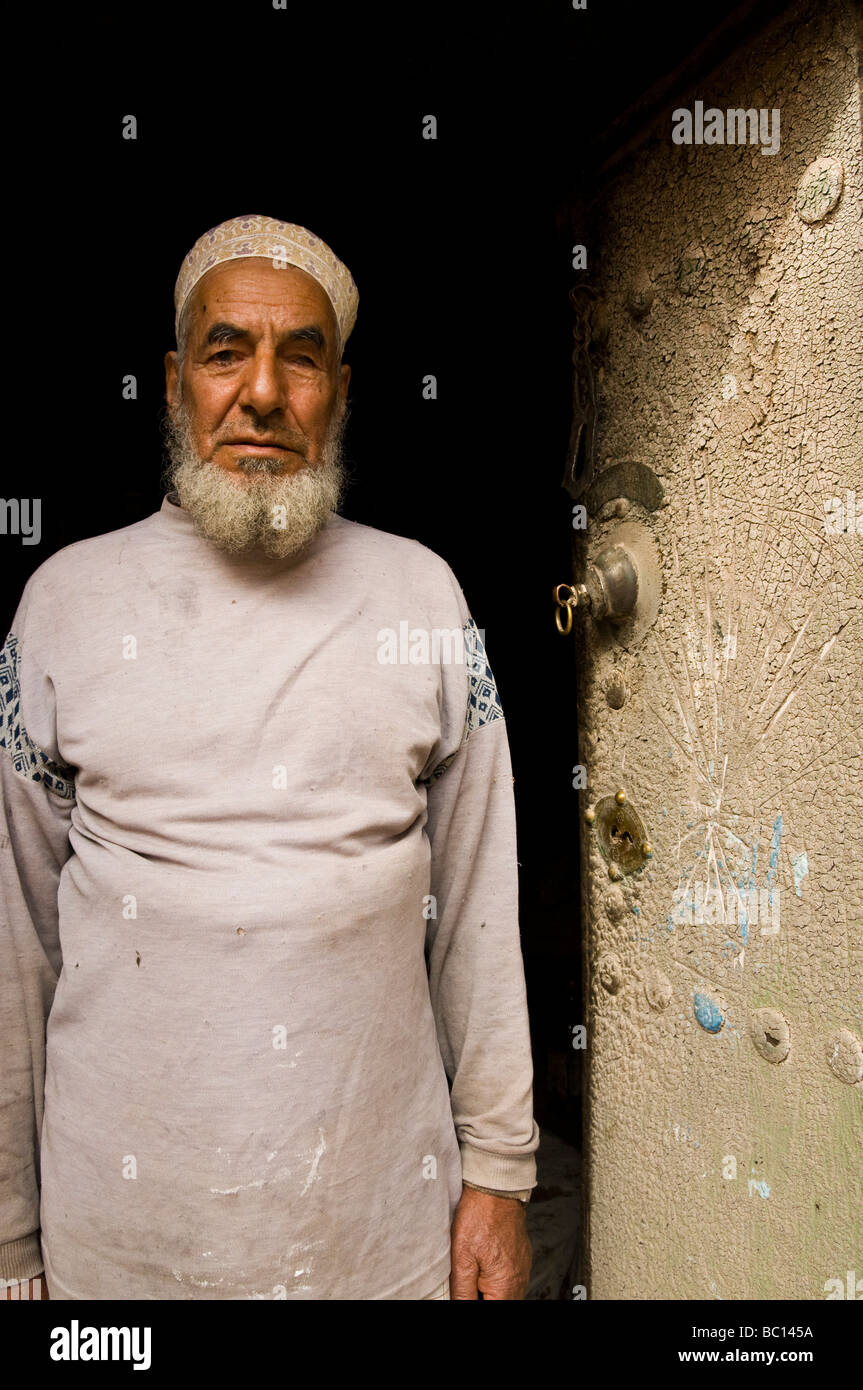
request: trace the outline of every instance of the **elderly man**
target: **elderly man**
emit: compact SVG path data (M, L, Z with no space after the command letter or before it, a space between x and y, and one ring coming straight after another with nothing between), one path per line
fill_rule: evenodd
M52 1299L517 1299L525 1296L530 1260L523 1205L536 1181L531 1058L519 937L512 777L504 720L480 634L449 565L419 543L345 520L338 511L346 479L341 446L350 369L341 359L359 301L350 272L307 229L257 216L226 222L200 238L184 262L176 285L177 351L166 356L170 490L156 513L130 526L65 547L29 579L0 659L3 920L0 1013L4 1053L0 1183L0 1276L15 1282L43 1274Z

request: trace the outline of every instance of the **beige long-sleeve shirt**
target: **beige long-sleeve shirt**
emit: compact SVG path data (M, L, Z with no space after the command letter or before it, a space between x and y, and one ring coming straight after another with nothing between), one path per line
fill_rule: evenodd
M25 1277L45 1267L52 1298L421 1299L450 1272L450 1225L464 1179L498 1190L530 1189L536 1182L531 1059L518 929L515 809L505 722L481 637L449 565L423 545L333 516L307 549L288 560L228 556L196 533L191 517L166 497L159 511L137 524L66 547L42 564L27 584L0 659L0 889L0 1034L5 1045L0 1135L0 1277Z

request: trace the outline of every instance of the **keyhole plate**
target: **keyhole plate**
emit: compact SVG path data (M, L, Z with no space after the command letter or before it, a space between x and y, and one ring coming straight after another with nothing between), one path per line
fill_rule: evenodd
M625 874L631 873L643 866L647 857L642 849L648 838L641 819L629 803L619 805L613 795L599 799L595 807L595 826L600 851L607 862L615 864Z

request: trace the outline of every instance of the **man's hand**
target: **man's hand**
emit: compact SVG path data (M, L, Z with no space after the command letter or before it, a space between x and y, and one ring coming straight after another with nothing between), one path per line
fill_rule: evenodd
M22 1280L14 1284L7 1282L1 1296L6 1300L34 1301L49 1300L47 1284L44 1273L27 1280Z
M477 1300L480 1293L489 1300L522 1300L527 1292L532 1256L532 1251L526 1228L526 1211L522 1201L488 1195L470 1188L463 1188L462 1196L455 1213L451 1233L451 1262L450 1291L452 1300Z

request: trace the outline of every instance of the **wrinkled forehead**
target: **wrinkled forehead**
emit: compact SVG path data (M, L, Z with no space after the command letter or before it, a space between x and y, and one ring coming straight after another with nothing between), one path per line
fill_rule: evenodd
M320 326L328 345L339 351L339 326L333 304L320 282L302 268L263 257L244 257L225 262L210 268L194 285L180 314L187 326L202 329L218 319L226 318L243 328L253 328L272 321L283 327Z

